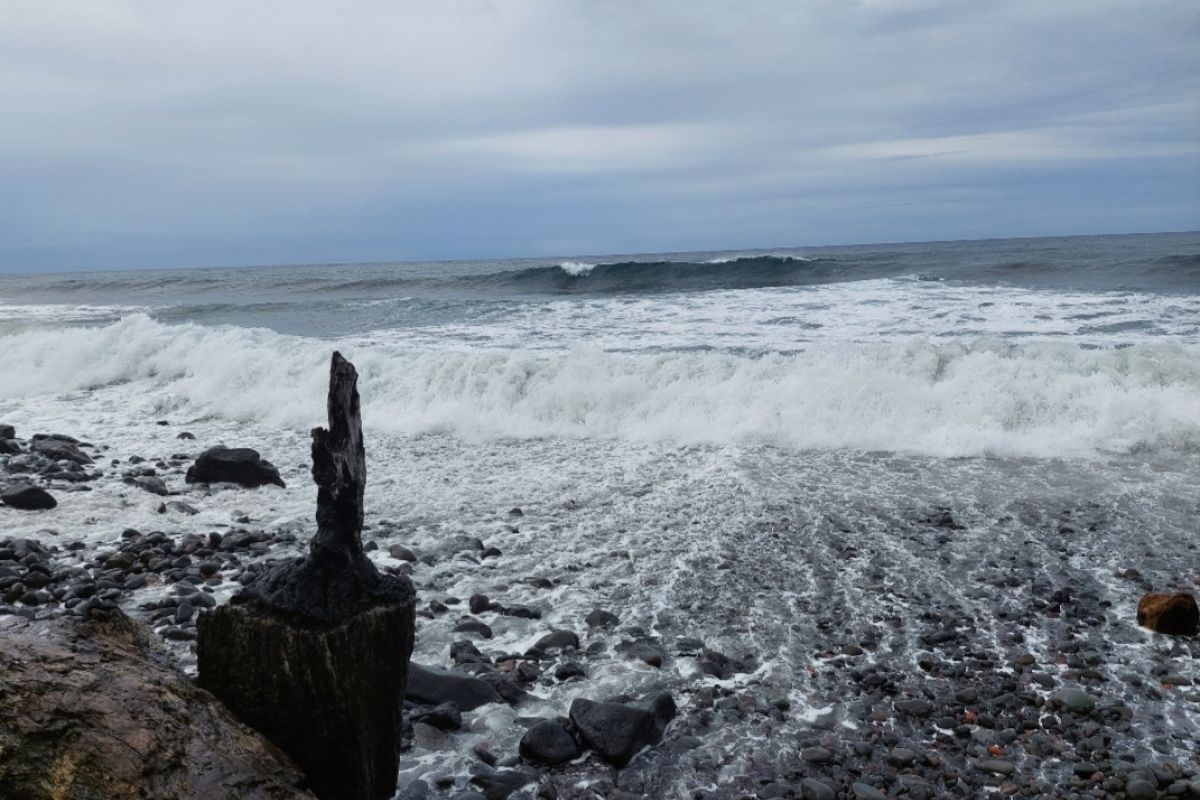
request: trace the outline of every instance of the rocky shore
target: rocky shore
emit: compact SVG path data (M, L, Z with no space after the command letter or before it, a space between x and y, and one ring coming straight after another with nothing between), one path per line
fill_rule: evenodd
M1196 540L1154 540L1118 550L1110 539L1111 510L1085 501L1024 514L951 505L916 508L908 516L841 517L833 504L807 516L795 508L762 508L755 524L727 530L695 549L685 527L644 539L555 546L579 500L567 497L554 507L498 506L488 530L453 533L376 518L368 520L364 547L384 573L409 576L418 590L418 643L409 677L399 798L806 798L819 800L956 797L1164 798L1200 795L1200 638L1153 633L1137 626L1135 606L1147 591L1196 591ZM0 425L1 523L74 502L97 486L128 492L158 509L163 523L150 530L104 521L113 534L82 541L68 529L0 539L0 616L26 626L68 617L87 622L120 609L152 628L184 670L192 668L197 615L223 602L274 558L297 555L305 537L244 510L252 492L276 492L288 482L253 450L208 450L188 432L177 434L179 453L136 454L58 434L28 436ZM640 572L640 548L666 550L679 568L668 576ZM194 511L224 507L231 522L221 530L197 530ZM0 787L12 772L12 752L0 753ZM710 509L680 508L680 516L717 519Z

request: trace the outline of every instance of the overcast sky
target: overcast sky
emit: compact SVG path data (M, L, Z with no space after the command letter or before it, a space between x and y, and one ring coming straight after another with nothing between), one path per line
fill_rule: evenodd
M593 254L1200 228L1200 5L1193 0L947 0L725 0L721 2L629 0L230 1L0 0L0 271Z

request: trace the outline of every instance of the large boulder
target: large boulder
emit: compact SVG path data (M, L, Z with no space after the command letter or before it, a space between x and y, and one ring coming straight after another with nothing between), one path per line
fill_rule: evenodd
M1200 614L1195 597L1189 593L1168 594L1160 593L1148 593L1140 599L1137 612L1137 623L1159 633L1174 635L1193 636L1200 632Z
M577 698L570 707L569 716L586 745L597 752L604 760L618 767L626 766L639 751L658 742L667 726L676 714L676 706L669 693L659 691L635 703L599 702Z
M233 483L248 488L254 488L269 484L273 484L282 487L286 486L276 468L269 462L263 459L257 451L250 448L230 448L219 446L204 451L186 472L185 479L187 483Z
M22 483L15 483L6 487L0 494L0 500L4 505L23 510L46 510L56 508L57 502L51 494L42 488Z
M303 787L304 778L288 758L255 732L236 721L222 705L168 664L166 656L153 650L148 630L115 611L105 620L32 622L18 616L0 618L0 763L0 797L33 800L115 800L136 797L170 797L179 800L239 799L257 800L314 799Z
M410 661L405 696L408 701L428 705L439 705L450 702L461 711L470 711L487 704L504 702L501 695L488 683L478 678L434 669L422 666Z

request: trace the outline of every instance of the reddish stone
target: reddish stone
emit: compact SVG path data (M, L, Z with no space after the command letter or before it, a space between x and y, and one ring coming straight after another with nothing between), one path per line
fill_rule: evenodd
M1200 632L1200 612L1195 597L1189 593L1180 593L1173 595L1158 593L1151 593L1143 596L1138 604L1137 617L1138 624L1159 633L1173 635L1192 636Z

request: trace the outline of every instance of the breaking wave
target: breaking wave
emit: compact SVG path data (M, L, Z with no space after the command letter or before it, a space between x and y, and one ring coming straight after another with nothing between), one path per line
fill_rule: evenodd
M1200 345L1147 344L1117 349L1085 349L1069 344L828 344L800 353L753 356L690 352L619 354L584 348L541 354L506 351L416 350L392 344L331 343L258 329L160 324L139 313L102 328L31 331L0 338L0 402L34 402L40 396L99 389L127 399L128 408L194 417L213 416L301 430L321 421L329 352L336 345L358 365L367 427L400 433L449 432L466 437L602 437L686 443L767 443L785 447L908 452L940 456L1069 456L1150 448L1193 451L1200 447Z

